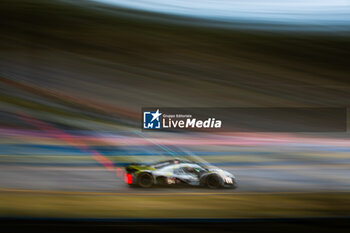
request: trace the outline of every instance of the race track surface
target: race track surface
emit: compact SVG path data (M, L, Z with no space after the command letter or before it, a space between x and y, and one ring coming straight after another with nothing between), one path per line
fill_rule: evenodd
M102 168L74 168L52 167L40 167L40 168L20 166L1 166L0 173L0 190L23 190L46 191L44 190L59 191L98 192L115 194L122 193L200 193L220 193L227 194L239 192L299 192L322 191L350 191L350 180L345 178L350 176L350 171L349 167L339 165L335 166L326 166L306 167L308 166L285 168L277 168L271 167L267 168L255 167L220 167L236 175L238 182L238 188L233 190L228 189L210 190L212 189L191 187L185 188L173 187L169 188L157 187L151 189L131 188L124 182L122 177L118 177L115 173Z

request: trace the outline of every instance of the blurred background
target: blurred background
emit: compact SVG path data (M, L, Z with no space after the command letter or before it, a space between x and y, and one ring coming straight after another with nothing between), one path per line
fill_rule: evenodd
M76 0L2 0L0 10L0 214L4 217L18 216L45 217L159 218L164 217L200 218L349 216L350 210L350 141L348 132L300 133L251 133L229 132L221 133L141 132L141 107L348 107L350 98L350 2L345 0L267 1L194 0L146 1L102 0L98 1ZM152 162L173 157L183 157L199 162L207 162L231 172L237 177L239 186L234 190L180 189L159 188L150 190L130 189L123 181L123 167L132 162Z

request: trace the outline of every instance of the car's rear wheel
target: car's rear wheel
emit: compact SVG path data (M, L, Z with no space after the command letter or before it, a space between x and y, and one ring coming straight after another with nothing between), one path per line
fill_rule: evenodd
M153 176L149 173L142 173L138 175L138 177L137 182L140 187L145 188L149 188L153 186Z
M222 180L219 176L215 174L212 174L208 176L206 180L206 184L208 188L215 189L222 187Z

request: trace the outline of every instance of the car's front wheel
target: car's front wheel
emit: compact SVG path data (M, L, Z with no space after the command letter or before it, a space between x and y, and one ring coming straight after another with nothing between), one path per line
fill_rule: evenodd
M144 172L144 173L139 174L138 176L137 183L140 187L144 188L148 188L152 187L154 182L153 181L153 176L149 173Z
M157 177L157 179L156 180L158 185L163 186L167 185L168 184L167 181L166 177Z
M206 184L208 188L214 189L221 188L222 186L222 180L219 176L215 174L212 174L208 176L206 180Z

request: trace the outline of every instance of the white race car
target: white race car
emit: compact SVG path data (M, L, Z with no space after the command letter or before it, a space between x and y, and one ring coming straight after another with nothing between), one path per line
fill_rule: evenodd
M132 186L138 186L144 188L149 188L155 185L160 185L164 186L168 185L172 186L177 185L202 186L214 189L215 188L236 188L236 180L234 175L228 172L218 168L212 168L200 165L191 161L175 159L172 160L163 161L152 164L132 164L126 167L125 182Z

